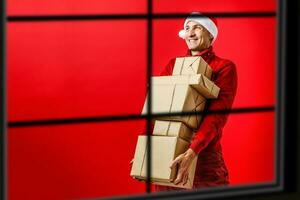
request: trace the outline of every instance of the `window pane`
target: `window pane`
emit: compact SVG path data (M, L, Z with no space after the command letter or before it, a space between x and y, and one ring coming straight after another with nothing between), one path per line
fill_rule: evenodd
M45 0L41 1L37 0L8 0L7 5L7 10L8 16L15 15L63 15L86 14L114 14L145 13L147 9L146 7L147 3L145 0L90 0L86 1L82 0Z
M9 196L11 200L24 199L78 199L107 197L123 195L143 194L146 190L145 183L134 180L130 175L131 168L129 163L133 158L137 139L137 135L141 133L144 128L144 121L140 120L130 121L110 122L52 126L17 128L8 128L8 184Z
M275 113L272 112L268 113L263 113L241 114L231 115L223 131L223 139L222 143L224 155L228 168L231 185L258 184L256 183L270 183L275 181L275 157L276 136L275 129Z
M129 114L140 114L142 109L146 94L146 21L86 21L29 23L8 23L8 111L9 121L22 120L77 117Z
M274 12L276 9L276 0L264 0L263 3L259 0L244 0L240 1L232 0L215 0L211 1L201 0L173 0L170 7L170 0L154 0L154 12L159 13L188 13L193 11L206 12L263 12Z

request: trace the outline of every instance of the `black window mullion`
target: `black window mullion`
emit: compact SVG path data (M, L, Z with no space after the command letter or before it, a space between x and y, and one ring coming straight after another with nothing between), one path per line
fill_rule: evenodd
M147 111L147 148L147 165L146 170L147 168L147 180L146 189L147 193L151 193L151 163L152 159L151 151L152 147L151 138L151 129L152 109L152 84L151 80L152 72L152 24L153 19L152 12L152 0L148 0L147 3L148 3L147 14L147 88L148 92Z

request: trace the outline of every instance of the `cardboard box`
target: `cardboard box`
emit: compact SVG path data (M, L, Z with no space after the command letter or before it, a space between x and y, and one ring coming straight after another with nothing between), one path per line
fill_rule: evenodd
M166 121L156 120L154 125L153 134L153 135L170 136L176 136L181 138L187 141L191 142L192 138L194 133L192 129L188 128L184 123L180 122L170 121Z
M202 74L211 79L212 74L212 70L209 65L205 62L203 58L199 56L193 56L189 57L178 57L175 62L172 75L185 75L198 74Z
M179 155L183 153L187 150L189 146L189 142L186 141L177 137L155 136L151 136L152 140L152 144L151 153L152 157L151 168L151 181L155 184L163 185L167 185L175 187L192 188L194 179L195 170L196 168L197 158L194 159L190 167L189 172L189 176L188 183L184 185L175 185L170 181L176 178L178 169L175 168L171 170L170 165L175 158ZM137 179L146 180L146 176L147 156L147 136L139 136L136 148L132 169L130 175Z
M194 88L195 89L202 95L208 99L216 99L218 96L220 89L219 87L206 77L201 74L197 74L193 75L187 75L167 76L162 76L152 77L152 84L154 85L158 85L179 84L187 84Z
M164 116L160 116L155 119L175 121L180 121L184 123L189 127L193 129L197 129L200 124L201 119L202 115L197 114L196 113L204 110L206 99L201 95L193 88L186 84L154 84L152 88L152 114L164 114L186 112L192 112L196 114L178 116L173 115L169 116L168 115ZM147 114L147 98L143 108L142 114Z

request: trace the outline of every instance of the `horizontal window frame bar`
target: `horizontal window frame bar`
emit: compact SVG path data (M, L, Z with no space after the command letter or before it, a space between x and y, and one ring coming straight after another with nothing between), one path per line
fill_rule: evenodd
M153 19L179 19L186 18L190 13L159 13L157 14L102 14L80 15L11 15L6 18L8 22L29 22L52 21L75 21L96 20L149 20L149 17ZM225 12L218 12L214 13L203 13L206 17L229 18L249 18L253 17L257 18L266 17L276 17L276 12L231 12L233 13Z
M134 114L130 115L124 115L106 116L84 117L73 118L53 119L34 120L22 121L12 121L7 123L8 128L18 128L25 127L42 126L65 125L76 124L89 123L106 122L113 121L138 120L143 119L147 120L156 118L160 117L171 116L178 116L197 115L201 115L224 114L243 114L252 113L271 112L275 112L275 106L264 106L262 107L257 107L237 108L226 110L203 111L199 112L176 112L170 113L148 114L138 115Z

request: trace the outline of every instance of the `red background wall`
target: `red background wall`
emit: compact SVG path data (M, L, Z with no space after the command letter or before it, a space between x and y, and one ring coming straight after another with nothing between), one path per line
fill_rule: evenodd
M90 21L8 22L8 122L30 120L132 114L139 114L142 108L146 91L147 22L143 20L98 20ZM145 192L145 185L132 179L129 175L130 170L129 162L133 156L137 137L144 125L142 119L110 122L19 128L8 128L8 179L9 199L61 199L138 194ZM214 46L217 55L232 60L237 65L238 75L238 91L233 108L275 105L275 64L276 21L275 17L243 18L218 18L219 34ZM275 134L274 129L274 112L235 114L230 116L223 135L223 148L225 160L228 166L231 184L238 185L272 182L275 178L274 163ZM139 0L89 1L75 0L71 2L63 0L42 1L32 0L25 1L8 0L8 15L107 14L146 13L146 1ZM180 0L172 1L172 6L165 0L156 0L154 4L154 12L190 12L196 10L204 12L244 12L275 11L275 1L269 0L263 4L259 1L198 1L186 1ZM177 36L185 19L153 20L153 75L157 75L171 57L182 55L186 52L185 43Z

